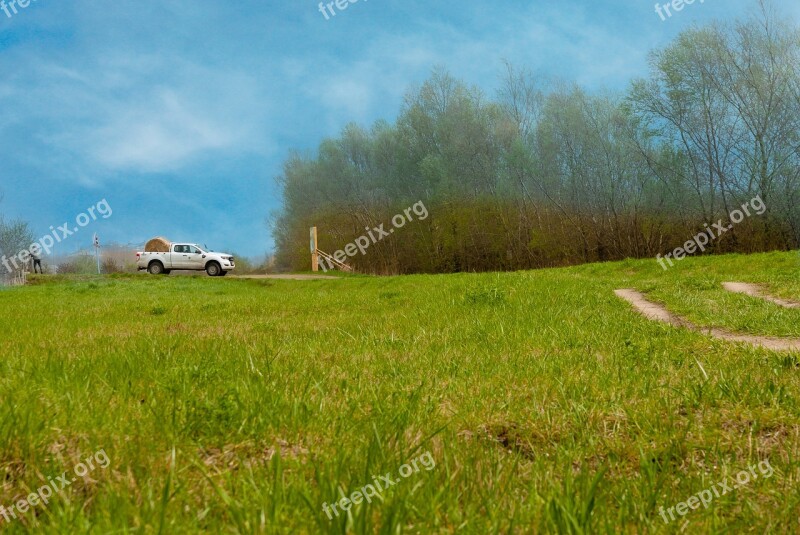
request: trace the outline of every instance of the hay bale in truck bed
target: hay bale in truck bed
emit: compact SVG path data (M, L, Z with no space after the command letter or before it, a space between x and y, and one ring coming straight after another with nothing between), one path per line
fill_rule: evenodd
M170 251L171 242L165 238L161 237L157 237L148 241L145 247L144 252L158 252L165 253Z

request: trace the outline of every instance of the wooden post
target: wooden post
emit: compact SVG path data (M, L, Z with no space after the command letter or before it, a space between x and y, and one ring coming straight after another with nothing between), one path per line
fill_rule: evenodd
M319 272L319 262L317 234L317 226L310 228L310 244L311 252L312 272Z

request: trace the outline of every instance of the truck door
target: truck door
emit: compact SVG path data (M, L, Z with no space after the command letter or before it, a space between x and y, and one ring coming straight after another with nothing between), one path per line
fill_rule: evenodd
M189 245L174 245L172 250L171 259L172 265L171 269L175 269L179 270L184 269L189 269Z
M186 255L187 265L188 267L184 269L203 270L205 267L205 260L203 257L204 252L193 246L188 246L188 254Z

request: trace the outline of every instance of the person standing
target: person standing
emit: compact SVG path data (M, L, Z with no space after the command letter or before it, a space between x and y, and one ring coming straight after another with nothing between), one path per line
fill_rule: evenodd
M30 254L33 261L33 267L34 273L42 274L43 272L41 262L40 252L37 250L31 250ZM37 270L38 267L38 272Z

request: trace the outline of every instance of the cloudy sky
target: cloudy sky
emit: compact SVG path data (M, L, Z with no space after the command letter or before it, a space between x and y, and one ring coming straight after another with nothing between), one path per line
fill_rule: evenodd
M67 241L65 248L76 249L90 245L91 233L97 231L104 242L140 244L155 235L206 243L213 248L256 257L273 248L266 219L281 203L275 179L289 150L313 151L323 137L336 135L349 120L365 124L396 117L405 92L425 79L437 64L446 67L453 75L494 94L504 59L542 75L576 81L594 90L624 90L631 79L646 72L647 51L664 46L682 29L714 19L731 20L753 11L756 0L699 0L664 22L655 12L653 0L360 0L326 19L313 0L113 0L37 0L8 17L0 6L0 191L4 196L0 212L29 221L38 237L106 198L114 216L93 223ZM800 17L800 1L774 0L787 17Z

